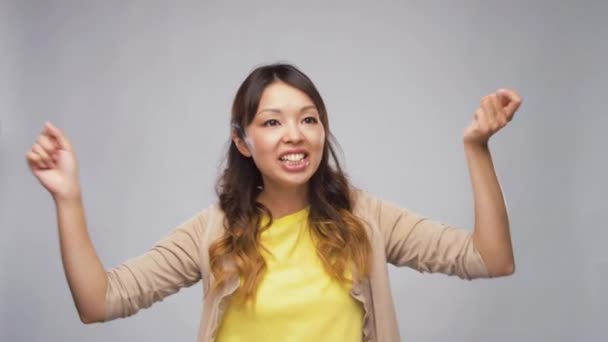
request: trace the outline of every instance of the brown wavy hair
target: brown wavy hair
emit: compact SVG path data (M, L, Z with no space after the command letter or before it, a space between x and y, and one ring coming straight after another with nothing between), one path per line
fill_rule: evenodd
M308 95L315 105L326 134L322 159L318 168L308 183L309 216L308 221L316 241L317 254L329 275L337 281L346 284L367 276L369 271L368 261L371 250L370 242L363 224L352 212L351 186L336 156L334 145L337 141L330 132L326 108L320 94L311 80L293 65L278 63L258 67L251 72L238 89L232 106L231 133L244 140L244 129L253 121L264 89L272 83L280 81L296 88ZM245 299L255 299L256 290L266 270L266 264L259 250L259 233L272 224L272 216L269 209L256 200L263 188L262 175L251 158L242 156L231 138L225 168L216 185L219 204L225 215L223 236L211 245L209 251L210 268L215 279L211 290L219 289L231 276L241 276L242 282L238 293ZM269 224L260 228L261 220L265 214L270 220ZM234 260L230 268L225 261ZM348 271L355 271L351 277L347 276Z

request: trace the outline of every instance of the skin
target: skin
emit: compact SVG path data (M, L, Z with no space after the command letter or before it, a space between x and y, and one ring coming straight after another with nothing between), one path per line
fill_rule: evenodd
M480 253L491 275L496 276L505 276L514 273L515 265L511 240L508 216L504 199L494 167L489 147L489 141L492 136L509 124L522 103L521 97L512 89L500 89L495 92L483 97L471 123L464 129L463 136L464 148L474 196L475 220L473 239L474 244Z
M325 139L325 132L311 100L303 93L282 83L274 83L264 91L255 120L246 128L247 142L232 136L239 150L244 155L252 158L263 174L264 188L258 199L270 209L274 217L280 217L299 210L308 205L306 199L307 183L320 163ZM88 233L82 198L76 154L66 135L48 121L26 156L27 163L32 173L52 196L55 206L63 267L74 302L83 323L102 322L105 315L105 296L107 285L106 270L97 255ZM505 127L513 118L521 103L519 95L511 90L499 90L483 98L470 125L463 131L463 141L475 200L475 225L473 240L492 276L512 275L515 268L506 207L494 168L488 144L490 137ZM295 174L281 170L278 158L281 153L290 148L304 148L309 152L310 164L306 171Z
M33 174L39 181L51 194L55 204L62 262L73 300L83 323L103 322L105 314L105 296L107 285L107 278L104 267L96 253L88 232L81 193L76 156L72 147L65 134L53 125L47 122L32 148L27 154L27 162Z
M257 167L261 171L264 184L263 189L257 200L267 206L275 218L281 217L287 214L295 212L307 206L307 183L313 175L321 162L325 138L325 130L319 118L319 114L310 98L303 92L282 82L276 82L268 86L263 92L253 122L245 128L245 141L233 135L233 140L241 153L248 158L252 158ZM303 148L308 151L309 166L304 172L292 173L282 170L279 158L284 152L296 148Z

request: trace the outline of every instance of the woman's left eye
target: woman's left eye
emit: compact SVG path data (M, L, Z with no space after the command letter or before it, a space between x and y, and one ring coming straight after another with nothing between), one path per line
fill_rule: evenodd
M308 117L303 120L307 123L313 123L313 124L318 122L317 118L313 117Z

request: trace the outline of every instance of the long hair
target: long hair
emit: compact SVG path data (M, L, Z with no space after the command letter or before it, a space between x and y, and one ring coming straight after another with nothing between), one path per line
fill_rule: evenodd
M253 121L264 89L272 83L280 81L298 89L308 95L315 105L326 133L321 163L308 184L309 217L308 222L316 242L317 254L329 275L337 281L346 284L368 275L369 270L368 261L371 250L369 239L362 223L353 213L353 201L351 197L351 186L339 163L334 147L335 137L331 134L325 105L313 82L303 73L291 64L271 64L255 68L239 87L232 106L231 125L232 133L244 140L244 129ZM243 298L255 299L256 290L266 270L266 264L260 252L259 237L261 231L272 224L272 216L270 210L256 200L262 189L262 175L252 159L244 156L239 152L234 142L230 142L225 168L216 185L219 204L225 215L223 236L211 245L209 251L210 268L215 280L211 290L220 288L231 276L240 275L242 282L239 291ZM260 227L264 213L270 220L266 226ZM228 259L233 259L235 267L226 267ZM357 273L348 273L354 269Z

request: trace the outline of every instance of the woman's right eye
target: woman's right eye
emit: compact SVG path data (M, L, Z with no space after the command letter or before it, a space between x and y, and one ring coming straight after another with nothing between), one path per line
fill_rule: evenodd
M276 119L270 119L272 120L268 120L263 123L264 126L274 126L279 123L278 122Z

